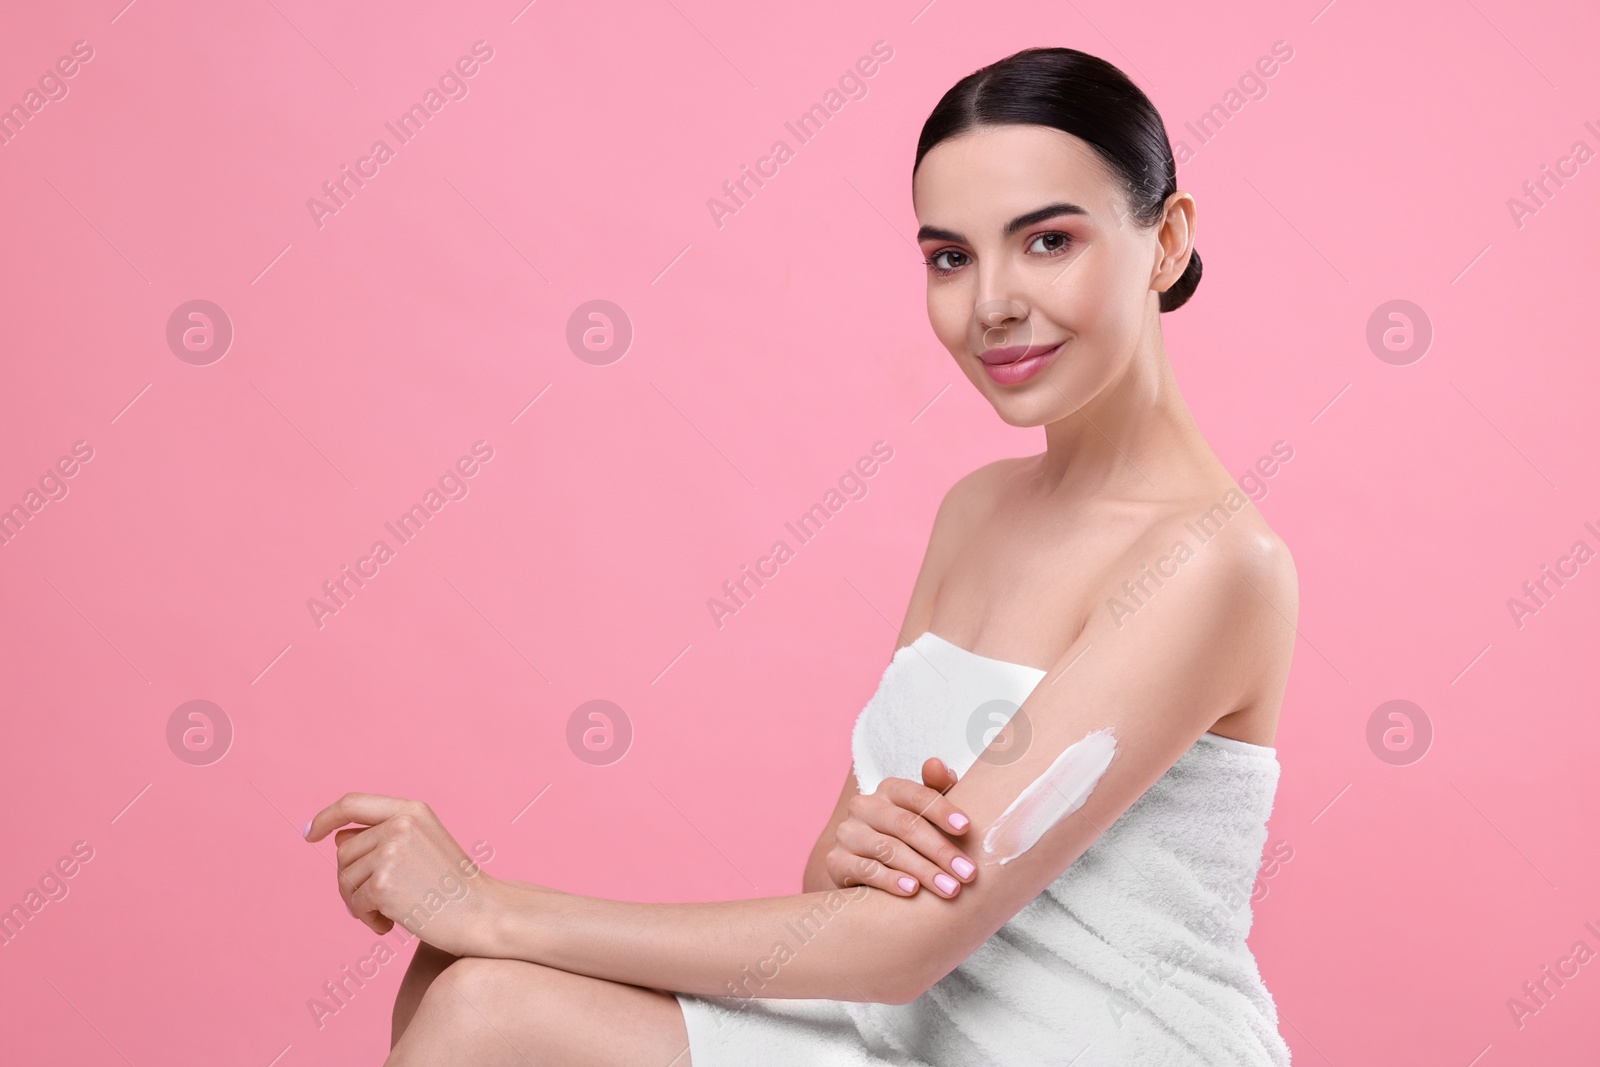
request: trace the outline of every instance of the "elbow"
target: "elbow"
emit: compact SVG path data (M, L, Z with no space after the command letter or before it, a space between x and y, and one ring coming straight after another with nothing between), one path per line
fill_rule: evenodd
M898 1005L905 1005L914 1002L926 991L927 987L919 983L909 985L903 985L892 992L882 1002L887 1004Z
M843 998L860 1003L899 1005L909 1004L926 990L920 983L911 981L901 974L888 974L869 981L850 980L849 985L849 994Z
M880 976L873 989L869 991L867 999L872 1002L896 1005L905 1005L917 1000L933 985L936 979L929 976L925 967L914 966L896 968Z
M955 955L943 950L943 944L924 948L921 952L916 954L913 966L903 969L886 982L888 999L883 1002L899 1005L911 1003L919 998L945 977L967 958L966 954Z
M851 975L849 999L860 1002L905 1005L918 999L960 963L968 955L953 948L963 942L959 927L952 927L947 914L936 910L945 904L925 893L906 901L878 891L870 897L881 912L873 915L862 931L869 945L864 945Z

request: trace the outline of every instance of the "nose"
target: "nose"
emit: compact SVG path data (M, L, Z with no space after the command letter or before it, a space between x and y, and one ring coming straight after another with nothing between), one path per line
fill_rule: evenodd
M978 352L998 347L1030 344L1031 332L1028 325L1028 308L1019 301L1009 298L991 298L976 305L974 317L980 337Z

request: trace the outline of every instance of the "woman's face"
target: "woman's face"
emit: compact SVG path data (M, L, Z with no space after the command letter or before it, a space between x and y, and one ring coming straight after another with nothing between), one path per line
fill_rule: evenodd
M1177 279L1185 260L1164 256L1159 227L1142 231L1128 218L1122 190L1089 146L1078 138L1047 126L1008 125L981 127L942 142L925 154L912 182L921 251L928 260L927 303L932 329L962 370L1008 424L1040 426L1067 416L1095 397L1126 370L1146 330L1158 322L1158 292ZM1180 225L1180 248L1189 235Z

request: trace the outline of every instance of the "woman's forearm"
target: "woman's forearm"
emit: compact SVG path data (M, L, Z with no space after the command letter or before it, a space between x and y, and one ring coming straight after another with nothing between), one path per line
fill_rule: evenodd
M472 862L429 807L421 802L375 794L349 793L315 815L305 837L312 843L353 822L368 828L344 831L339 846L339 887L347 909L381 934L397 923L451 955L520 959L611 981L697 995L897 1003L913 1000L994 932L998 910L973 909L974 896L953 904L924 893L906 899L864 886L750 900L675 904L640 903L589 898L525 882L493 878Z
M523 883L499 882L496 887L484 955L528 960L576 973L646 987L700 995L903 1003L920 994L942 961L930 959L941 922L925 900L897 897L863 886L790 896L710 903L641 903L590 898Z

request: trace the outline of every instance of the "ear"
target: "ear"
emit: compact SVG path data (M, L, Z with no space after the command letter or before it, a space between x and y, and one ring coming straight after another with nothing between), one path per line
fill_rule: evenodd
M1162 217L1157 229L1158 249L1151 278L1151 288L1158 292L1164 292L1177 282L1187 267L1195 244L1196 206L1193 195L1179 189L1166 199Z

